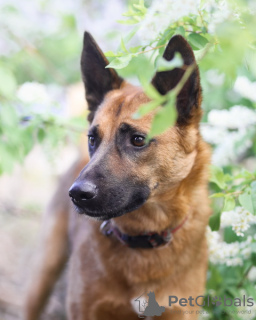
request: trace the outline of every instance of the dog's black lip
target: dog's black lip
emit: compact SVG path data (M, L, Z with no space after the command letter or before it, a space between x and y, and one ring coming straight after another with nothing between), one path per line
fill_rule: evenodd
M119 208L121 209L117 211L107 212L102 213L102 211L94 211L86 209L80 206L72 200L73 203L76 210L79 214L84 214L98 220L104 221L107 220L121 216L125 214L133 211L139 208L146 202L148 198L146 198L141 204L132 206L128 209L124 208Z
M102 220L102 221L111 219L112 218L120 216L128 212L121 209L121 210L113 212L104 212L104 213L97 211L93 211L83 208L82 207L75 204L74 205L76 210L79 214L83 214L89 216L98 220ZM136 209L132 209L131 211L135 210Z

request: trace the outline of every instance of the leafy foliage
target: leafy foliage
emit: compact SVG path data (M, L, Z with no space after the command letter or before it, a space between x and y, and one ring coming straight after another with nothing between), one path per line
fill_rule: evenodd
M176 34L183 35L191 45L200 68L204 97L203 103L204 113L202 128L202 134L213 146L213 164L210 169L211 174L210 185L213 214L210 219L210 237L218 238L215 243L209 243L210 263L208 272L207 293L211 296L239 297L243 294L256 298L255 292L256 279L250 275L255 271L256 259L255 217L256 213L256 173L255 169L256 135L255 115L256 109L256 20L254 1L241 0L211 1L207 0L195 1L155 1L150 5L141 0L131 2L128 10L119 22L130 27L129 32L121 38L116 52L110 51L105 53L110 61L109 67L117 69L121 76L132 78L136 77L151 100L148 104L142 105L134 117L139 118L153 111L155 115L149 138L162 132L175 123L177 115L175 104L184 79L172 90L163 96L149 83L155 72L170 70L183 64L182 58L178 55L168 62L161 58L165 47L171 37ZM17 94L24 83L36 81L47 86L53 83L63 87L80 79L78 67L78 55L81 40L78 36L75 16L63 15L60 29L42 39L40 31L35 32L32 44L13 30L8 30L8 36L18 49L6 56L0 56L0 76L3 80L0 87L0 173L11 172L16 161L21 163L36 143L50 144L53 150L68 139L77 137L85 125L83 120L79 119L66 120L57 113L42 112L44 105L41 100L31 103L25 101ZM206 308L210 319L241 319L237 313L233 313L234 309L216 305ZM245 169L245 161L252 158L254 164ZM13 12L11 8L5 8L5 12ZM234 118L230 116L236 112L240 114ZM188 68L183 77L191 72ZM224 224L228 217L231 222ZM57 103L51 101L52 106Z

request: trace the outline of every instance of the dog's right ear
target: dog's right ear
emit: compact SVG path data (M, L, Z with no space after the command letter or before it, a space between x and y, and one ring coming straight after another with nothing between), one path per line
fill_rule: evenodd
M176 105L178 113L177 123L183 126L193 119L194 121L199 122L201 115L201 110L200 106L201 100L201 94L200 77L194 54L192 49L188 42L180 35L175 35L170 40L163 54L163 58L170 62L174 57L175 53L179 53L183 60L184 64L182 68L175 68L169 71L157 72L152 81L153 86L163 95L174 88L175 88L183 76L187 67L193 65L195 67L192 73L184 85L177 97Z
M98 107L103 100L106 93L111 90L120 88L123 79L119 77L115 70L111 68L105 68L109 63L102 51L97 44L92 36L87 31L84 34L83 48L81 58L81 67L82 77L84 82L86 94L86 98L90 112L87 119L91 122Z

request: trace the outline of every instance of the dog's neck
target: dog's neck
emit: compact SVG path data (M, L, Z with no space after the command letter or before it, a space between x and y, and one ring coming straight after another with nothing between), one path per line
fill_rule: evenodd
M182 228L185 223L188 219L188 216L186 216L182 223L174 228L168 228L159 233L151 232L146 232L139 234L135 236L131 236L130 234L123 233L115 226L111 220L104 221L101 225L100 230L102 234L108 237L112 236L119 240L122 244L134 249L138 248L149 249L156 248L168 245L172 240L174 235L178 230Z
M191 211L189 204L183 196L181 197L178 196L178 191L172 190L169 194L169 196L166 195L158 196L162 198L161 200L157 199L157 201L151 200L147 201L142 207L134 211L120 217L113 219L113 224L124 233L134 236L142 233L149 232L161 233L163 231L168 228L174 229L188 216Z

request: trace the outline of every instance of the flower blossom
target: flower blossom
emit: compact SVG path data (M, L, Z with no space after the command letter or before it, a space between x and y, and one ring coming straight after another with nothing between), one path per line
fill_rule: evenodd
M251 245L256 239L253 239L250 235L244 242L237 242L227 243L221 239L220 233L215 231L211 231L210 227L207 227L207 234L206 232L208 244L209 258L210 262L214 264L224 264L228 266L236 266L243 265L243 259L250 257L252 252Z
M182 0L184 1L176 0L171 1L167 0L159 1L154 0L152 4L147 13L145 19L141 23L140 28L138 34L142 41L146 43L151 40L156 38L158 36L159 32L164 30L171 24L177 21L183 17L192 14L197 14L200 4L200 0L194 0L196 1L188 0Z
M204 140L216 146L213 152L212 159L212 163L216 165L221 166L234 162L252 146L252 141L250 137L250 132L255 132L256 116L256 112L253 110L241 105L236 105L227 110L211 110L208 115L208 123L201 124L201 132Z
M251 223L256 223L256 216L255 216L242 207L237 207L233 210L228 212L223 212L221 218L221 223L222 227L231 226L232 226L232 230L239 236L244 236L244 232L249 229Z
M239 76L236 80L234 86L234 90L242 96L254 102L256 102L256 82L251 82L247 77L243 76Z

